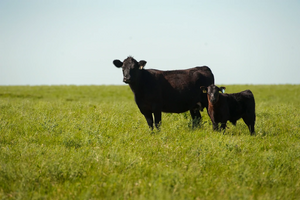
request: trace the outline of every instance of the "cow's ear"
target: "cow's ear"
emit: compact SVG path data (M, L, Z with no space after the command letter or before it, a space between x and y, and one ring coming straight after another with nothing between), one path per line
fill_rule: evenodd
M113 64L118 68L122 67L123 64L124 63L119 60L115 60L114 59Z
M226 87L223 87L223 86L219 88L222 93L226 93L225 92Z
M200 89L201 89L203 93L207 93L207 87L203 86L201 86Z
M139 61L139 69L143 69L147 62L143 60Z

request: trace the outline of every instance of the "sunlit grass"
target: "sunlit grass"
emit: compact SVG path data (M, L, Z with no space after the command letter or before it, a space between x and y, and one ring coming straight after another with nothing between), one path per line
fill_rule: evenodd
M134 103L133 96L128 86L70 86L0 87L0 197L6 199L204 199L300 199L300 119L298 111L300 104L300 85L257 86L253 85L232 85L227 87L226 93L236 92L246 89L252 89L256 102L256 135L252 137L243 121L239 120L236 127L228 123L228 128L225 133L212 131L212 125L206 111L201 113L203 117L201 128L195 129L191 128L191 121L188 113L176 114L163 114L161 130L150 131L144 118Z

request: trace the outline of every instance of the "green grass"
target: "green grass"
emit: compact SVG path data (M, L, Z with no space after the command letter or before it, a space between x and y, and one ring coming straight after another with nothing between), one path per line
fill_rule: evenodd
M201 128L192 129L189 113L175 114L163 114L161 131L154 130L154 135L148 128L145 120L135 104L133 95L128 86L0 86L0 199L7 199L273 199L300 199L300 193L300 85L227 85L226 92L230 93L248 89L253 91L256 102L256 136L251 136L243 121L239 120L236 127L229 124L225 134L212 131L212 125L206 111L201 113L203 117Z

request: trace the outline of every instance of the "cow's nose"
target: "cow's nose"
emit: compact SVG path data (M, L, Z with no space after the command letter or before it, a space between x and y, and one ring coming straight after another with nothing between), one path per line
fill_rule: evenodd
M123 78L123 82L128 83L130 83L130 79L129 79L125 77Z

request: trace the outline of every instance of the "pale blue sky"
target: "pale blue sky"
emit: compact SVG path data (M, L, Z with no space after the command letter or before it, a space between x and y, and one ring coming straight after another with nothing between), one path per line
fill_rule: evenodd
M62 84L89 85L108 85L112 84L123 85L121 69L115 68L111 62L115 59L123 60L130 55L139 60L144 60L148 62L145 68L153 68L165 70L190 68L196 66L208 65L215 75L215 84L300 84L300 0L238 0L234 1L194 0L153 0L149 1L131 0L90 1L38 0L32 1L0 0L0 85L58 85Z

